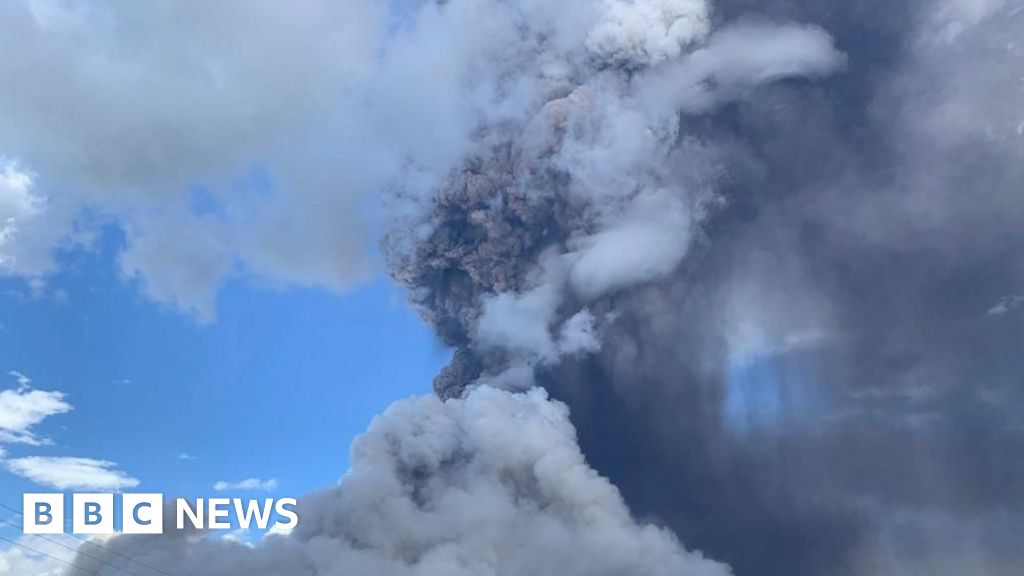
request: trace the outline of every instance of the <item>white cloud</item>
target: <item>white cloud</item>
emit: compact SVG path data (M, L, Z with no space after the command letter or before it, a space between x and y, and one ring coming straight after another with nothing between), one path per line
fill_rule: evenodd
M63 490L69 489L118 490L137 486L139 481L116 468L116 463L88 458L30 456L6 460L2 463L11 473L24 477L37 483ZM0 391L0 458L7 457L2 443L18 443L32 445L49 444L48 440L39 438L31 428L51 416L66 413L73 409L62 392L34 390L30 386L32 379L20 372L12 369L8 374L18 380L19 388Z
M228 542L234 543L251 548L254 548L253 534L250 530L244 529L238 529L229 531L223 534L219 539Z
M295 526L286 526L276 522L263 536L264 538L275 537L288 537L293 531Z
M88 490L111 491L133 488L139 485L138 480L117 469L114 462L89 458L67 457L45 457L33 456L8 460L5 464L9 471L39 484L62 490Z
M126 229L128 242L121 264L128 276L141 276L146 295L209 320L217 290L228 276L243 271L266 281L343 289L368 275L368 243L359 213L368 190L378 190L379 176L392 174L373 154L366 130L349 94L375 60L379 34L386 29L385 6L368 0L337 3L317 0L286 6L270 2L229 1L212 10L202 1L146 6L100 0L83 6L57 2L13 2L0 5L0 53L19 55L0 61L0 77L11 78L0 96L0 265L7 274L34 277L54 271L54 251L75 240L81 229L114 221ZM208 206L196 210L195 185L210 186ZM79 218L84 212L97 216L94 225ZM254 168L266 175L251 178Z
M177 455L177 459L179 460L188 461L193 461L198 459L194 456L190 454L185 452L182 452Z
M30 429L50 416L68 412L73 409L62 392L34 390L28 387L32 380L16 370L9 373L19 381L19 388L0 391L0 442L15 442L35 445L43 442Z
M247 479L236 482L219 481L214 484L213 489L217 491L238 490L249 490L272 491L276 490L278 486L278 481L274 479L247 478Z
M23 169L12 159L0 156L0 271L19 273L30 277L44 273L52 267L52 254L46 252L38 253L32 245L34 220L44 211L45 199L35 195L33 188L33 175Z

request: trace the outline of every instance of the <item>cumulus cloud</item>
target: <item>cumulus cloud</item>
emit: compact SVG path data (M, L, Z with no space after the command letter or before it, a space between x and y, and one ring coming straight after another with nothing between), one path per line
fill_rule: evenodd
M237 482L217 481L212 488L216 491L226 491L230 490L243 491L247 490L270 491L276 490L279 482L275 479L263 479L252 477Z
M196 538L194 534L172 532L160 537L116 537L105 545L114 551L163 570L198 575L277 575L301 571L309 574L452 575L495 573L511 575L599 575L628 574L722 576L730 573L727 567L684 549L669 531L634 520L615 488L583 461L565 405L549 400L544 392L512 393L481 387L463 399L444 402L432 396L399 401L376 419L352 447L352 466L337 486L308 496L299 503L300 523L289 535L271 535L251 547L220 539ZM70 576L96 569L84 558L79 558ZM114 574L114 567L99 567L99 575Z
M140 275L147 295L209 319L218 286L241 267L269 281L342 289L367 274L367 242L357 212L372 177L371 162L352 137L354 105L344 97L373 59L384 12L373 2L309 2L287 8L268 3L223 5L213 12L200 5L172 4L145 9L107 0L75 6L49 0L6 3L0 13L2 50L20 57L4 59L0 69L8 88L0 98L0 219L0 252L6 273L34 277L54 270L53 251L75 239L91 222L79 217L88 212L100 224L113 221L129 233L122 265L128 276ZM337 178L348 171L359 173L345 182Z
M51 457L32 456L20 458L10 459L3 464L9 471L39 484L62 490L80 490L117 491L137 487L140 481L115 468L117 463L89 458L71 457Z

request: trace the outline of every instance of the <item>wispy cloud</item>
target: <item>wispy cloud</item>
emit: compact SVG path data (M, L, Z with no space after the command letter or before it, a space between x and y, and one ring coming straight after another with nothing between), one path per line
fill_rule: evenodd
M1005 315L1023 305L1024 305L1024 294L1017 295L1009 295L1004 297L987 311L987 315L998 316Z
M138 486L139 481L116 468L116 463L110 461L73 457L42 457L35 456L8 460L5 464L9 471L39 484L62 490L89 490L114 491Z
M215 491L238 490L253 490L272 491L277 489L279 482L275 479L269 479L249 478L236 482L219 481L212 486Z
M30 388L31 379L20 372L11 370L9 374L17 379L19 388L0 391L0 443L19 443L35 445L46 443L36 436L31 429L42 421L51 416L72 411L72 406L66 401L64 393L56 391L41 391Z
M19 371L15 370L12 370L7 373L16 379L19 385L23 387L28 386L32 383L32 379L27 376Z
M188 461L194 461L198 459L194 456L190 454L185 452L182 452L177 455L177 459L179 460Z
M104 460L76 457L50 457L30 456L6 460L1 464L9 471L39 484L59 489L117 490L136 487L140 481L116 468L116 463ZM18 381L18 389L0 390L0 460L7 455L3 445L13 443L37 446L51 443L47 439L38 437L32 428L50 416L70 412L73 408L63 392L34 390L31 386L32 379L16 369L7 373Z

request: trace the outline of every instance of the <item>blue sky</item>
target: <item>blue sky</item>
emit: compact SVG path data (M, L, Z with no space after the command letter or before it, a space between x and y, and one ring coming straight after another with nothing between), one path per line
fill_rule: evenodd
M347 469L349 444L395 399L431 392L431 379L449 357L392 283L374 271L376 197L394 183L396 163L371 136L392 111L386 104L375 117L356 87L381 46L412 11L412 1L310 4L299 8L241 3L198 21L192 6L168 5L166 11L93 3L74 6L43 0L0 5L0 40L44 49L53 58L39 70L79 69L80 86L0 61L1 76L18 79L17 85L64 101L25 111L4 99L0 136L0 472L0 503L18 508L23 492L63 491L115 490L209 498L217 483L235 484L251 479L276 488L249 495L295 497L333 483ZM386 82L379 87L385 104L394 87ZM182 61L164 57L171 44ZM393 81L404 83L400 65ZM408 57L418 70L417 52Z
M334 482L346 469L348 445L376 414L397 398L429 392L432 375L445 363L447 353L437 344L398 291L381 277L344 294L312 289L272 289L238 279L219 292L217 320L204 325L168 306L152 303L119 274L115 259L123 241L116 229L108 228L95 250L65 254L62 271L50 280L43 294L31 295L21 280L4 280L0 308L0 369L15 370L31 378L33 389L63 391L74 410L48 417L32 430L53 444L44 446L6 445L8 456L77 456L115 462L120 470L141 481L135 491L209 497L216 481L236 482L247 478L276 479L278 487L268 495L297 496ZM18 508L22 492L53 490L6 472L0 472L0 501ZM16 377L6 374L3 388L17 388Z

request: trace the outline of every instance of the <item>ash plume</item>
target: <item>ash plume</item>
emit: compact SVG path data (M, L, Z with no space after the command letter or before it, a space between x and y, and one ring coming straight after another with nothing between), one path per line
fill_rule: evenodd
M566 574L735 574L740 575L1019 574L1024 566L1024 479L1021 369L1024 215L1020 90L1024 12L1012 2L948 0L838 2L822 0L619 0L550 2L453 0L422 4L382 57L371 94L412 94L401 113L390 165L402 167L385 200L394 221L383 242L390 272L454 357L433 383L437 396L398 403L355 445L353 469L337 487L305 499L303 527L289 538L271 537L252 549L193 536L113 540L120 550L156 565L183 557L194 573ZM432 147L418 126L436 115L450 126Z
M668 525L687 543L729 563L740 574L865 574L918 572L1010 574L1021 568L1024 558L999 531L1021 537L1022 427L1008 406L1020 406L1021 317L1014 305L1022 280L1020 71L1024 15L1010 3L933 2L877 3L724 1L708 12L707 31L674 56L625 33L616 49L603 31L585 44L591 52L564 87L518 127L503 126L437 189L416 228L426 238L391 249L393 277L407 286L413 301L456 354L434 383L441 397L455 397L477 386L546 387L570 405L587 459L621 489L635 513ZM947 527L958 522L971 527L963 542L952 542ZM582 335L583 345L562 345L566 330Z
M288 536L268 535L255 548L228 540L208 539L167 526L162 537L119 537L106 544L107 550L166 573L199 576L311 574L316 575L369 574L440 576L561 574L582 576L628 574L707 576L729 576L729 568L683 549L669 530L635 522L615 488L585 464L564 404L550 401L541 389L518 395L485 387L461 399L442 402L431 395L398 402L374 420L368 431L352 445L352 467L336 487L309 495L299 503L300 525ZM119 567L95 562L96 553L80 557L68 576L116 574Z

